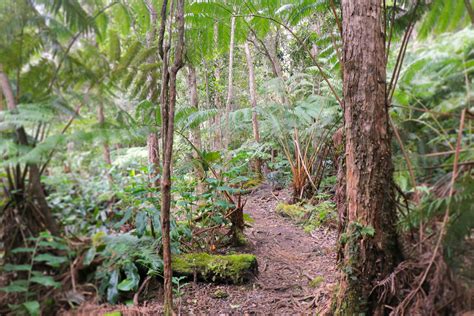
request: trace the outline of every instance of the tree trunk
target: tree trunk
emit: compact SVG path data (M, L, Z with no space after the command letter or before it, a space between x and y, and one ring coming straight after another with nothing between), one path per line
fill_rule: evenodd
M235 16L231 16L231 24L230 43L229 54L228 77L228 87L226 104L225 115L226 119L225 134L225 143L224 145L226 149L229 146L230 142L230 113L233 109L233 100L234 96L233 89L233 66L234 54L235 36L235 32L236 20Z
M337 307L337 313L344 315L364 314L369 315L383 315L385 302L379 302L376 291L372 293L375 284L392 272L397 262L399 253L396 241L396 214L392 173L393 169L391 155L388 110L386 103L386 66L384 52L384 45L382 8L379 0L342 0L343 17L344 109L346 143L345 147L346 163L346 186L347 222L345 226L344 239L340 238L343 249L342 270Z
M4 105L3 94L2 89L0 89L0 111L3 111L5 109Z
M19 231L25 229L34 236L43 230L48 230L53 234L58 235L59 229L46 200L46 196L41 181L39 168L37 163L28 163L22 169L19 163L13 168L7 168L8 180L9 188L5 188L11 195L11 199L9 208L4 210L3 219L3 225L8 228L4 233L4 240L6 256L10 256L9 251L13 247L18 246L22 243ZM14 94L7 76L3 71L2 65L0 65L0 89L4 94L8 111L17 111L17 106L15 100ZM28 146L28 138L24 129L21 125L16 131L18 143L24 146ZM29 183L25 183L25 179L28 174ZM12 225L12 223L17 223L21 221L18 225ZM12 177L15 179L13 182Z
M103 154L104 160L107 165L107 168L111 168L110 167L112 163L110 154L110 150L107 139L106 141L105 139L103 142ZM102 129L105 125L105 120L104 109L103 104L99 104L98 111L97 116L98 114L98 119L99 125ZM112 176L108 170L107 172L107 176L110 184L112 184L113 180Z
M253 110L252 113L252 123L253 133L254 139L256 143L260 143L259 127L256 106L257 108L257 103L256 84L254 70L254 63L253 59L248 42L245 42L244 46L245 50L249 76L249 88L250 102ZM261 168L262 163L261 159L257 158L255 161L255 171L260 177L262 173Z
M216 61L214 76L215 76L216 87L214 92L215 106L219 111L222 107L222 100L220 92L219 87L221 81L220 62L218 58ZM218 114L215 118L216 134L214 140L214 149L218 149L222 148L223 138L224 131L223 130L221 115ZM218 23L214 23L214 44L217 50L218 44Z
M270 61L272 66L272 70L274 74L277 78L283 79L283 73L281 64L279 59L277 55L278 41L278 32L277 30L275 36L272 36L271 34L267 37L265 45L266 45L268 54L269 61Z
M187 77L189 93L190 101L191 106L198 110L199 110L199 104L197 87L196 70L190 63L188 66L188 77ZM191 138L194 145L198 150L202 150L202 145L200 125L192 129L192 136ZM199 194L203 192L202 181L204 177L204 173L202 169L198 165L195 169L196 176L198 177L197 191ZM198 153L194 152L194 157L198 159Z
M173 314L171 255L170 224L171 194L171 168L173 147L174 127L174 121L176 101L176 84L177 74L183 65L184 43L184 0L177 0L171 4L170 12L173 14L173 5L176 3L175 21L177 28L174 62L169 68L169 53L173 36L172 27L172 17L169 18L170 22L168 28L169 35L168 39L169 43L164 44L164 34L166 23L167 0L163 0L162 17L159 42L160 55L162 56L163 64L161 99L162 127L163 161L163 166L161 184L161 219L164 273L164 314L169 315Z
M160 173L160 165L159 144L157 132L153 130L147 135L148 160L148 164L151 170L149 172L149 176L151 187L156 188L160 188L160 181L159 177ZM147 46L152 47L155 39L157 24L157 13L151 0L146 0L145 3L147 7L148 11L150 15L150 22L151 28L147 35ZM149 100L154 103L157 103L156 94L156 83L153 82L153 78L149 73L147 80L149 84L150 89L148 95ZM148 61L152 63L156 61L156 56L150 56ZM150 128L154 129L154 125Z
M148 158L148 163L151 169L150 172L150 176L151 186L155 188L160 188L160 177L159 179L160 171L160 165L159 146L159 142L158 138L157 133L153 132L148 134L147 138Z

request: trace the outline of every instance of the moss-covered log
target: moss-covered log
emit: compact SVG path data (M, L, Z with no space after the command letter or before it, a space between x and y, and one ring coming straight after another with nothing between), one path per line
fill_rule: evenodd
M258 270L257 261L255 255L245 254L219 255L212 255L205 253L195 253L191 254L183 254L174 256L172 260L172 268L174 273L181 275L192 277L196 276L200 280L211 282L218 282L239 284L250 280L257 274Z

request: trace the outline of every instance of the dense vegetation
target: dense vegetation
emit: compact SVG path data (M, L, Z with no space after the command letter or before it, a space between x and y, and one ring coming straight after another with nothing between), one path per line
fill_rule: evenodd
M197 278L206 282L248 283L257 270L256 257L250 253L245 228L254 221L245 208L249 194L261 186L270 185L272 194L288 189L292 198L278 205L274 211L299 224L307 234L321 227L338 231L338 280L325 307L316 305L317 310L342 315L360 314L453 314L473 308L474 148L473 118L474 14L470 0L358 0L269 0L253 1L117 0L0 0L0 186L1 246L0 313L43 315L74 309L88 301L141 305L144 290L151 281L163 284L163 314L174 311L173 298L183 296L183 284Z

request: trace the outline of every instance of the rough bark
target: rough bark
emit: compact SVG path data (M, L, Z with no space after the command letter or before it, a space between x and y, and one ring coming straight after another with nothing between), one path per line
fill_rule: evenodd
M383 315L385 302L378 302L377 292L371 292L377 282L392 272L397 262L398 251L395 231L396 215L392 173L393 169L391 155L388 110L386 103L386 65L385 61L382 8L379 0L342 0L343 21L344 101L346 173L346 193L347 219L344 235L340 240L343 245L342 271L336 312L343 315L352 314Z
M168 30L169 34L168 41L160 50L163 62L163 75L161 95L162 128L163 160L163 164L161 186L161 220L164 272L164 315L171 315L173 311L171 256L170 223L171 195L171 168L173 147L174 129L174 121L176 101L176 81L178 72L183 66L184 42L184 0L177 0L172 3L170 11L172 16L174 12L173 6L176 2L176 11L174 15L177 29L174 61L170 68L169 58L168 54L171 46L172 33L172 19L170 16ZM166 21L167 1L163 1L162 16L162 30ZM159 42L163 45L164 41L161 36Z
M229 54L228 77L228 87L226 103L225 114L226 121L225 132L225 138L224 136L225 144L226 149L230 143L230 113L233 109L234 88L233 85L233 66L234 54L235 36L235 32L236 20L235 16L231 16L231 21L230 43Z
M253 59L248 42L245 42L244 46L245 50L246 57L248 69L249 79L249 89L250 101L252 108L252 126L254 139L256 143L260 143L259 127L257 113L257 102L256 83L254 69L254 63ZM257 158L255 161L255 172L261 176L261 167L262 163L260 159Z

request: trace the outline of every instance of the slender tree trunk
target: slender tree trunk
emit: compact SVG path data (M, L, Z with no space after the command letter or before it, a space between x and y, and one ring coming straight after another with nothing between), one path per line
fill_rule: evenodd
M171 253L170 226L171 192L171 170L173 146L174 128L174 121L176 101L176 81L178 72L183 66L184 42L184 0L177 0L171 4L170 15L168 30L169 34L168 43L163 45L164 41L164 32L166 20L167 2L168 1L164 0L162 10L162 21L159 40L161 47L160 52L163 62L163 75L161 95L162 131L163 157L163 165L161 185L162 200L161 201L161 217L164 273L164 315L171 315L173 311ZM177 28L177 35L175 49L174 63L169 68L169 58L168 54L171 46L172 34L172 16L174 12L173 6L176 2L175 20Z
M150 179L151 187L156 188L160 188L160 181L159 177L160 173L160 165L159 144L157 132L153 129L147 136L148 159L148 163L151 169L149 175ZM153 42L155 38L157 26L157 12L151 0L147 0L145 1L150 17L150 22L151 28L147 36L147 46L149 47L153 46ZM157 92L156 82L154 82L153 77L149 73L147 80L149 84L150 89L148 95L149 100L154 103L158 103L156 98ZM149 62L152 63L156 61L156 57L152 55L149 58ZM150 128L154 129L154 125Z
M278 30L274 36L271 35L271 34L267 37L265 45L266 45L269 59L272 65L272 70L274 74L277 78L283 79L283 73L281 64L279 59L277 55L278 45Z
M378 302L377 292L371 292L375 284L392 272L399 258L395 228L396 214L392 173L393 169L391 155L388 110L386 103L386 66L384 52L384 45L382 8L379 0L342 0L343 19L344 103L345 132L347 224L345 226L345 238L340 240L343 245L342 271L337 306L337 313L343 315L365 314L370 315L384 315L384 302Z
M148 158L148 163L152 169L150 173L150 179L152 187L156 188L160 188L160 177L159 179L160 171L160 161L159 144L159 140L157 134L153 132L148 134L147 138Z
M103 140L103 154L104 160L106 163L108 167L106 168L110 168L111 164L112 164L109 145L107 140ZM98 121L101 128L105 127L105 120L104 109L103 104L99 104L98 109L98 114L97 112L98 117ZM111 184L113 183L113 179L111 174L109 173L111 172L107 172L107 176L110 183Z
M190 101L191 106L198 110L199 110L199 103L197 87L196 71L194 67L190 64L188 64L188 77L187 77L189 93ZM198 150L202 149L201 131L200 126L198 126L192 129L192 141L194 145ZM202 180L204 177L204 172L200 167L196 167L195 170L196 175L198 178L198 184L197 189L198 193L203 193ZM197 158L198 154L194 153L195 158Z
M215 63L215 69L214 73L215 79L215 83L216 87L214 93L215 105L218 110L222 110L222 101L221 92L219 88L221 82L220 61L218 57ZM224 129L222 123L221 115L218 114L215 119L215 125L217 128L216 135L214 139L214 149L218 149L222 148ZM214 25L214 44L217 51L218 43L218 25L217 21Z
M2 89L0 89L0 111L3 111L5 108L4 104L3 95Z
M231 16L231 21L230 46L229 53L228 80L228 87L225 113L226 117L225 136L225 147L227 148L230 143L230 113L233 109L234 88L233 85L233 64L234 56L235 34L236 20L235 16Z
M252 121L253 135L256 143L260 143L259 127L256 106L257 108L256 81L254 71L254 63L253 59L248 42L245 42L244 46L245 50L249 76L249 88L250 102L253 110L252 113ZM255 170L257 174L261 176L262 171L261 168L262 162L261 164L261 159L257 158L255 161Z

